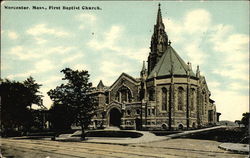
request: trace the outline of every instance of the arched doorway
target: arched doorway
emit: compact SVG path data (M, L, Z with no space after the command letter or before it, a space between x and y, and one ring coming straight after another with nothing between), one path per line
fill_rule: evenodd
M120 127L121 123L121 116L122 116L120 111L116 108L114 108L110 110L109 127L110 126L115 126Z

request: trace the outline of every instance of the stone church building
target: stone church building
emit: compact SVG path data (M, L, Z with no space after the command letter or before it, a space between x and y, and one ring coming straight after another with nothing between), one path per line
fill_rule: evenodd
M105 86L101 80L93 92L98 99L98 108L91 124L92 128L103 128L111 126L117 126L123 129L134 129L157 130L162 129L166 130L179 129L195 128L213 125L218 121L219 113L216 112L216 107L213 100L210 97L211 94L209 90L204 76L199 75L201 74L198 66L194 73L190 63L185 63L172 46L165 31L165 27L162 18L160 6L159 6L156 23L154 26L154 32L151 39L150 53L148 54L147 68L144 61L139 78L135 78L123 72L116 81L110 86Z

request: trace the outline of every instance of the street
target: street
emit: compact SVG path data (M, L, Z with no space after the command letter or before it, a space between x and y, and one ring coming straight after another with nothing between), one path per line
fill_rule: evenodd
M120 145L114 144L87 143L83 142L63 142L47 140L13 139L1 139L1 149L3 157L28 158L59 158L82 157L92 158L115 157L129 157L133 158L138 157L165 157L169 158L186 157L202 157L235 158L244 158L248 155L240 154L235 154L219 149L218 146L222 143L208 140L186 139L175 139L139 144Z

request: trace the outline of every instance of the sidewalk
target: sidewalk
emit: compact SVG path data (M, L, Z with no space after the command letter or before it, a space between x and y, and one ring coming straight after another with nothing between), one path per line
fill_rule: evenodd
M226 126L215 126L217 127L213 127L201 129L195 130L185 131L181 133L174 134L168 135L168 137L173 138L177 138L189 135L196 133L201 133L202 132L209 131L222 128L226 128Z
M219 145L219 148L224 150L231 151L236 153L240 153L247 154L249 153L249 146L248 144L232 143L221 143L223 144Z
M185 131L181 133L173 134L165 136L157 136L152 133L147 131L143 131L129 130L127 131L140 133L144 136L142 136L138 138L123 138L105 137L88 137L86 138L88 139L83 142L96 143L117 144L137 144L157 141L161 141L170 139L175 138L179 138L188 135L196 133L198 133L206 131L213 130L221 128L225 128L227 126L218 126L214 127L195 130L187 131ZM71 135L60 135L60 137L56 138L56 140L63 141L80 141L82 140L78 137L71 137ZM119 131L121 130L115 129L113 130L115 131ZM78 131L78 135L79 133L81 131ZM127 130L122 130L125 131Z

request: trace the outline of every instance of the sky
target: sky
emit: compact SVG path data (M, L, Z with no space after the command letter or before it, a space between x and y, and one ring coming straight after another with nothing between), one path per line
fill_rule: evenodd
M105 2L79 1L41 1L37 2L27 1L11 1L1 3L1 78L6 78L18 81L23 81L31 75L38 83L42 84L41 91L44 96L44 105L49 108L53 104L46 92L61 84L63 75L60 71L67 67L80 70L88 70L91 76L90 80L95 87L101 79L105 85L109 86L124 72L134 77L139 77L143 61L147 61L152 33L156 19L159 2L161 3L162 15L166 31L173 47L186 63L191 61L194 73L199 64L201 74L205 76L211 95L217 107L217 111L222 113L221 120L232 120L241 119L243 113L249 111L249 2L245 1L180 1L109 1ZM94 7L99 6L102 10L49 10L49 6L59 7L82 6ZM28 6L30 10L4 9L7 6ZM43 7L48 10L36 10L31 8L34 6Z

